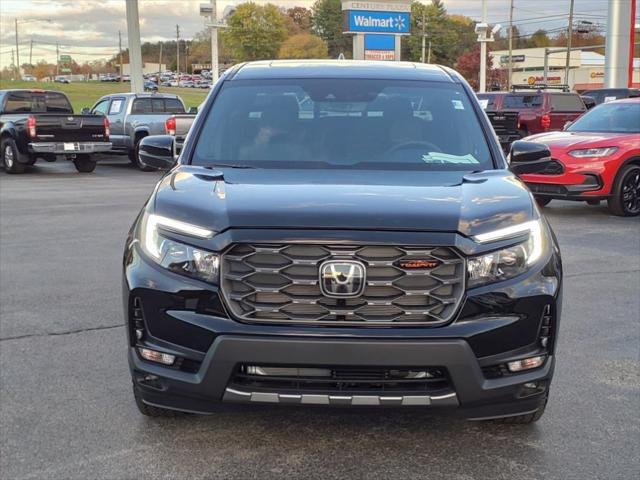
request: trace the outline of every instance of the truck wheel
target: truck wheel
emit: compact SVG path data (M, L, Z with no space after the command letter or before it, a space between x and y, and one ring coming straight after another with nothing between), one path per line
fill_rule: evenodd
M154 406L150 405L144 403L138 394L135 385L133 388L134 392L134 396L136 405L138 409L141 414L149 417L162 418L172 418L179 417L185 415L184 413L177 411Z
M547 197L535 196L536 203L541 207L544 207L549 204L552 200L552 199Z
M144 137L138 137L136 140L135 146L133 150L129 151L129 159L139 170L147 172L153 170L152 168L142 165L139 161L138 157L139 143Z
M526 425L531 424L539 420L543 415L545 411L548 400L548 392L544 396L543 402L539 409L532 413L508 417L495 420L499 423L506 424L513 424Z
M18 151L14 140L10 138L2 140L0 147L1 148L2 162L6 172L13 174L23 173L26 166L18 161Z
M618 175L613 186L612 195L608 200L608 206L611 213L617 216L637 216L640 212L640 165L631 164L624 167Z
M89 173L94 171L96 166L96 161L92 159L89 155L77 155L73 162L78 172L85 173Z

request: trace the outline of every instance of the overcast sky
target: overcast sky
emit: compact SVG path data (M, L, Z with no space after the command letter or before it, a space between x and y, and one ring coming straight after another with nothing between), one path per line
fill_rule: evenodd
M19 46L21 63L28 61L30 40L34 40L33 63L43 58L55 63L55 43L61 44L61 53L69 54L79 61L109 57L118 51L118 30L122 31L123 45L126 46L125 0L0 0L0 65L5 66L11 63L11 52L15 47L15 29L14 18L18 19ZM204 27L203 18L199 16L199 5L207 0L139 0L139 7L142 41L151 41L175 38L175 25L180 24L181 38L190 38ZM531 32L539 28L556 29L566 26L570 0L515 0L514 22L521 30ZM606 24L607 0L575 0L576 19L588 20L602 25ZM462 14L477 20L481 17L481 0L443 0L449 13ZM507 25L509 0L488 0L489 22ZM273 0L269 2L259 0L255 3L273 3L280 6L290 7L299 5L308 7L313 4L313 0ZM218 12L222 12L227 5L241 3L243 1L218 0Z

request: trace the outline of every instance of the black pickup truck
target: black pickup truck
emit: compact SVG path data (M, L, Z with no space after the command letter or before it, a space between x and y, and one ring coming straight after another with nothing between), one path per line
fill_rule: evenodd
M62 92L39 90L0 90L0 153L3 166L8 173L22 173L27 165L32 165L40 158L51 162L62 156L73 161L78 172L92 172L97 164L91 154L110 150L108 119L104 116L89 114L74 115L73 109L67 97Z

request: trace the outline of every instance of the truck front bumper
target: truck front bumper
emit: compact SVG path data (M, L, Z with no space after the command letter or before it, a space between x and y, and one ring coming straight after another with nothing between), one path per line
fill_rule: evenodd
M32 142L28 144L30 152L34 153L63 155L80 154L87 154L111 151L112 145L110 142Z
M551 355L540 368L519 374L495 379L486 379L479 363L468 343L461 339L439 340L352 340L329 338L276 338L264 336L220 335L212 345L196 373L170 369L143 360L132 346L129 350L129 362L137 395L147 404L194 413L213 413L218 402L301 405L424 407L453 407L458 414L473 419L499 418L534 412L542 407L553 372L555 360ZM357 394L346 392L297 392L262 389L258 391L233 385L237 364L319 366L336 365L361 368L381 366L402 368L407 365L436 365L446 369L450 378L451 390L433 395L414 393L398 393Z

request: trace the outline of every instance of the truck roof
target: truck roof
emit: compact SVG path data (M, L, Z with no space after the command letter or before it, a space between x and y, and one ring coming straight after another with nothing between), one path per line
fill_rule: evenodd
M428 64L405 62L384 62L341 60L273 60L271 61L258 61L246 63L239 66L230 75L230 80L263 79L323 78L387 79L410 80L426 80L448 82L456 82L454 74L441 66Z
M102 98L110 97L115 96L122 97L153 98L179 98L178 94L166 93L148 93L122 92L117 93L112 93L104 95Z

